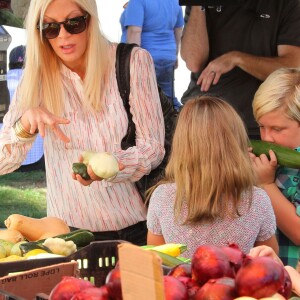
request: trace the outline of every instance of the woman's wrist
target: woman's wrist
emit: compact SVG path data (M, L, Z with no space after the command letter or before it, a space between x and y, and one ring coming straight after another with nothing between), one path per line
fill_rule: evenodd
M22 124L21 119L20 117L16 122L13 127L15 132L16 136L20 138L24 138L26 139L34 137L38 132L36 132L33 134L32 134L26 130Z

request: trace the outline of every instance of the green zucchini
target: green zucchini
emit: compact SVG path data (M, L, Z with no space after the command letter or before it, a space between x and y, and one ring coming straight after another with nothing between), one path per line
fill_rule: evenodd
M90 244L91 242L95 240L95 236L94 235L91 231L83 229L80 229L72 231L70 233L58 235L53 237L63 238L66 241L72 241L76 244L77 248L86 246ZM31 250L36 249L42 249L43 245L43 244L46 239L42 239L34 242L30 242L22 244L22 248L20 247L22 253L26 253Z
M71 233L55 236L63 239L66 241L73 241L76 245L78 247L83 247L88 245L93 241L95 240L95 236L94 235L91 231L83 229L79 229L69 232Z
M272 143L259 140L251 140L250 143L251 141L252 152L257 156L261 155L262 154L266 154L269 159L269 150L273 150L276 156L278 164L281 166L287 167L289 168L300 169L300 153L292 149L285 147Z
M87 180L91 179L88 173L87 172L87 166L83 163L73 163L72 168L72 169L75 174L80 174L83 179Z

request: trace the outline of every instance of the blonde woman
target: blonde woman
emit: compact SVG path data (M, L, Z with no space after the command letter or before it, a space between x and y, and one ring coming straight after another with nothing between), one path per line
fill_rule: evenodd
M300 151L300 69L294 68L281 68L271 74L258 89L254 97L253 104L253 110L255 118L259 124L261 139L265 141L277 144ZM270 161L265 154L257 158L253 153L251 156L253 160L253 165L259 179L259 183L268 194L271 200L276 217L278 230L277 234L279 246L279 256L285 265L296 267L299 258L300 250L300 170L282 167L277 165L277 160L273 151L270 151Z
M156 245L175 242L187 244L189 250L183 255L191 257L198 246L206 244L223 246L233 242L238 244L241 250L247 253L253 246L262 245L268 245L278 252L278 245L275 237L276 221L270 200L265 191L254 186L256 182L248 152L248 138L243 122L234 109L223 100L213 97L202 96L188 101L183 108L180 114L174 135L170 159L166 169L166 176L164 180L154 191L150 199L147 219L148 233L147 244Z
M117 86L115 71L116 45L109 42L100 31L96 0L31 0L26 22L27 36L27 48L25 62L24 75L5 119L0 138L0 175L12 172L20 166L32 144L38 131L44 139L44 146L47 181L47 214L61 218L71 227L88 229L94 232L97 239L123 239L139 244L146 244L146 209L133 183L160 163L164 155L164 128L156 82L153 62L148 52L139 48L134 49L131 59L131 85L130 104L136 126L137 146L122 151L120 144L127 130L127 116ZM77 161L84 150L113 153L118 162L121 170L114 177L104 180L98 177L88 168L91 180L85 180L79 175L72 174L72 163Z

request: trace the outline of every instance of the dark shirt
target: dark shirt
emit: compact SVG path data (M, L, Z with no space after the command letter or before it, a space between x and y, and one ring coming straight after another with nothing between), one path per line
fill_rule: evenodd
M209 61L210 61L230 51L239 51L261 57L271 57L278 56L277 45L289 45L300 46L300 0L245 0L241 6L226 6L219 12L214 8L206 8L206 17L210 48ZM255 92L262 82L237 67L227 73L222 75L218 83L210 88L208 92L205 93L223 98L235 108L243 119L247 127L250 136L259 136L259 131L252 112L252 102ZM183 103L193 96L203 94L196 82L200 74L191 73L191 82L188 89L184 94L182 98ZM190 7L186 7L185 21L187 22L189 17Z

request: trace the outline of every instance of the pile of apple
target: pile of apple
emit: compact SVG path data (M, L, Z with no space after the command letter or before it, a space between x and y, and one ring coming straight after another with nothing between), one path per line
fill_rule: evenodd
M191 264L184 263L172 268L168 274L164 276L165 300L231 300L239 298L250 299L249 297L256 299L268 298L276 295L282 299L288 299L291 295L292 284L289 275L283 266L276 261L269 257L257 257L253 258L246 255L234 243L224 247L218 247L210 245L206 245L198 247L192 258ZM99 288L84 280L72 277L66 277L52 290L49 300L79 300L83 299L88 300L122 300L121 281L119 268L114 268L107 276L105 285Z
M174 267L163 280L173 282L166 286L165 290L166 296L166 300L176 299L205 300L215 300L250 299L249 297L256 299L275 297L283 299L287 299L291 296L292 284L289 274L281 264L269 257L257 257L253 258L243 253L235 243L228 246L220 247L209 245L199 246L193 255L191 264L182 264ZM181 297L168 296L170 293L181 295ZM175 284L174 278L177 280Z

